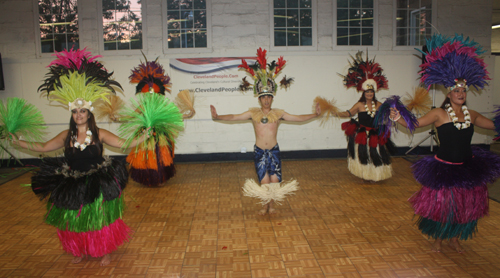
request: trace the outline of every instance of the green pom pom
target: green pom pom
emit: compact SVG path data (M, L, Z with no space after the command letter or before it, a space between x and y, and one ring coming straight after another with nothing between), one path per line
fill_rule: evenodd
M124 138L128 138L124 143L123 148L128 148L133 140L145 135L143 135L144 130L150 128L150 136L154 138L157 143L160 136L166 136L173 142L178 133L183 130L184 126L182 115L176 105L167 98L159 94L154 94L146 93L138 95L138 100L132 99L132 108L126 108L124 113L125 117L123 118L126 122L122 123L119 129L120 137Z
M45 132L43 131L46 127L42 114L35 106L26 102L26 100L19 98L9 98L5 101L0 99L0 129L2 137L3 138L10 136L8 133L16 134L18 136L23 136L26 141L42 141Z

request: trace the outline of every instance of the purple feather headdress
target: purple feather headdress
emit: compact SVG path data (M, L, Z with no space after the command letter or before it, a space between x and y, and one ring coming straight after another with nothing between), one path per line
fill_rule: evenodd
M129 77L130 83L137 84L136 89L136 94L139 93L150 92L148 91L152 90L157 93L164 95L166 91L170 93L170 77L166 74L164 69L162 65L158 63L158 58L154 61L147 61L140 64L132 70L132 73Z
M401 96L394 95L389 97L388 97L380 107L378 112L374 120L374 125L379 131L379 135L383 134L386 138L390 133L392 127L394 127L397 131L397 127L396 123L390 120L390 112L392 107L398 110L401 116L407 125L407 128L412 134L418 126L418 121L415 115L410 112L400 100Z
M423 69L419 72L422 74L421 81L428 88L435 84L440 84L452 90L456 84L457 80L464 80L468 86L473 86L477 89L483 89L487 83L486 81L490 79L483 59L478 56L478 53L482 53L478 44L469 42L467 37L465 41L463 37L458 35L432 47L431 53L425 53L426 62L420 66ZM438 37L441 35L435 35Z

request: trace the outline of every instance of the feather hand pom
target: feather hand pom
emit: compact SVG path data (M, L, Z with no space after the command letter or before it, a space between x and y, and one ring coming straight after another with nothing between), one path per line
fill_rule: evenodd
M407 129L412 133L413 133L418 124L417 118L408 110L400 100L400 96L394 95L387 98L385 102L381 105L377 114L374 120L374 126L379 129L379 135L382 134L387 137L390 133L392 126L397 130L397 125L390 118L390 112L392 107L398 110L401 116L407 125Z
M414 92L413 95L411 95L407 93L407 98L404 99L403 102L406 107L409 111L413 111L415 114L419 115L423 115L430 111L432 103L431 97L429 95L428 90L422 87L417 87Z
M44 129L46 129L45 123L41 112L33 105L26 102L26 100L19 98L9 98L6 100L0 100L0 118L1 138L6 138L11 135L9 133L24 137L26 141L33 142L43 141Z
M321 124L325 123L329 120L331 116L337 116L339 109L335 106L336 100L332 99L331 101L327 100L323 97L317 96L314 100L313 108L313 112L317 111L316 110L316 106L318 103L321 110L320 116L322 117Z
M124 123L119 127L120 137L127 138L122 147L125 149L129 147L133 140L143 136L146 129L150 128L149 134L157 142L162 135L166 136L174 144L175 138L181 130L183 130L184 124L181 113L176 105L167 98L158 94L139 94L137 100L132 99L132 108L124 108L124 116L128 121Z
M286 75L285 75L281 81L280 82L280 86L286 89L292 84L294 80L293 78L288 78L287 80Z
M194 108L194 95L188 90L184 90L180 92L179 92L175 99L175 101L179 109L181 114L183 114L183 117L188 118L192 118L195 114L196 112Z
M118 96L114 95L110 95L106 98L110 101L109 102L105 101L99 101L95 103L95 109L93 113L97 119L104 119L106 118L113 122L119 121L121 117L121 111L124 106L124 101Z
M495 115L493 119L493 120L495 127L495 131L497 134L497 136L492 140L498 141L500 138L500 105L495 105L496 110L494 111Z

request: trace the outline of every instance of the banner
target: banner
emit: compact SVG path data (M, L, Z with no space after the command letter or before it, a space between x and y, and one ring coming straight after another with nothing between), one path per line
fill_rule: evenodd
M247 76L246 72L237 70L240 64L242 59L246 60L248 64L253 65L256 61L256 57L219 57L217 58L190 58L170 59L170 66L172 70L171 75L173 82L173 89L180 91L188 89L196 94L236 95L242 93L239 87L243 77ZM253 83L249 77L249 82Z

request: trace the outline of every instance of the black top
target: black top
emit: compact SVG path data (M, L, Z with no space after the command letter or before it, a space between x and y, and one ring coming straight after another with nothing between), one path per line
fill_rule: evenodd
M468 159L472 157L471 142L472 137L474 133L474 128L472 123L469 128L463 129L458 129L454 126L453 122L449 122L437 127L438 137L440 142L440 146L437 155L438 158L449 162L458 163L463 162Z
M103 162L104 160L101 153L100 154L96 145L89 145L82 151L79 149L72 147L67 151L65 152L65 156L67 159L71 170L87 171L93 168L98 164Z
M367 127L371 127L373 126L373 122L374 118L372 118L366 111L364 112L359 112L358 115L358 122L362 125Z

